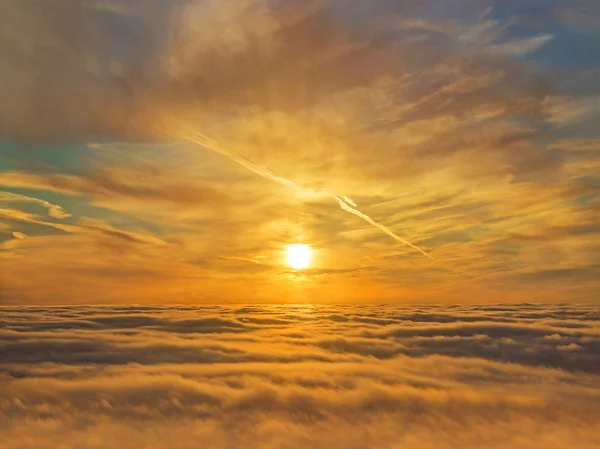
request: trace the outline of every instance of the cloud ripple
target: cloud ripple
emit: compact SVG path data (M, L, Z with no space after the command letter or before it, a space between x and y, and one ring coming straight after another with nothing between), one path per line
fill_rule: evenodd
M0 315L0 426L3 436L2 448L131 448L203 447L214 448L409 448L536 448L591 448L600 445L600 310L597 306L523 305L508 306L282 306L214 307L2 307Z

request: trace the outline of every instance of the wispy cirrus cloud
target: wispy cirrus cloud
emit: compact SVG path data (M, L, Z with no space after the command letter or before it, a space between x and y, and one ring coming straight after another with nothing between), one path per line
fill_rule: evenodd
M451 9L441 1L410 2L374 1L369 8L357 1L269 2L258 0L213 1L51 2L1 0L0 13L6 25L0 34L0 97L0 134L16 146L0 153L0 184L11 192L48 202L71 213L68 225L94 232L84 238L70 231L50 236L45 234L66 224L33 217L27 206L5 213L3 238L17 231L35 238L18 241L10 239L2 249L12 256L11 276L4 281L12 294L29 300L37 296L15 274L45 269L47 282L67 276L74 286L97 285L89 277L52 271L64 247L84 240L90 248L79 252L80 265L119 278L110 247L98 257L97 246L135 235L158 244L152 249L115 245L115 255L130 251L139 271L155 273L159 264L166 274L145 281L171 298L179 296L175 284L208 277L226 286L234 272L252 284L255 297L276 302L276 290L296 291L280 261L283 245L303 240L319 251L314 269L329 276L313 277L319 297L364 301L368 295L392 299L412 294L430 300L444 291L444 297L502 300L502 284L513 298L589 300L597 290L598 167L595 155L598 55L590 39L593 27L577 28L575 23L594 23L597 12L591 0L564 4L459 0ZM380 229L347 214L338 203L323 194L348 195ZM416 259L423 256L390 240L381 230L420 248L439 262ZM114 297L128 297L131 289L120 279ZM81 141L83 150L65 153L64 142ZM195 143L184 141L189 132L208 137ZM265 255L263 264L243 263ZM123 259L123 273L136 271ZM355 291L344 286L350 282L362 284ZM550 288L547 278L559 272Z
M71 217L71 215L65 211L62 207L40 199L26 196L24 195L8 192L0 191L0 203L4 206L10 202L31 202L42 206L48 210L48 215L53 218L59 219L63 219Z

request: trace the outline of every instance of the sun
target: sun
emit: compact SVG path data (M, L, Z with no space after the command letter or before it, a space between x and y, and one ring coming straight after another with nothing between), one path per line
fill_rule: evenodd
M311 250L309 246L304 244L292 244L287 246L287 261L289 265L293 268L298 269L303 269L307 268L311 261L312 255Z

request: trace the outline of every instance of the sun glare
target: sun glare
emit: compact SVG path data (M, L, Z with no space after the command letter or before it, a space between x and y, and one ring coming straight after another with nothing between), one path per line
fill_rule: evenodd
M310 263L312 255L311 250L309 246L304 244L293 244L287 246L287 261L289 265L293 268L298 269L302 269L307 268Z

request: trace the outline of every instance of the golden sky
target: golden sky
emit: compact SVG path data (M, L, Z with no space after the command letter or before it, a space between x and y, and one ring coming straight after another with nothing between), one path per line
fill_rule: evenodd
M588 302L597 299L600 280L600 138L598 127L600 116L600 11L595 0L570 2L334 0L312 1L227 0L68 1L0 0L0 189L0 254L3 303L105 303L516 302L533 301ZM307 244L312 250L311 264L301 271L288 266L285 249L291 244Z

